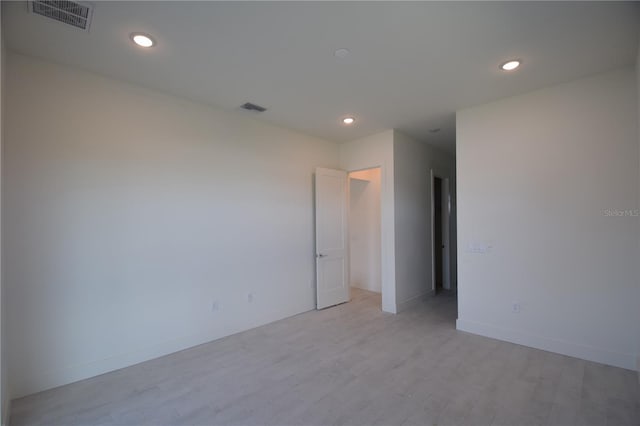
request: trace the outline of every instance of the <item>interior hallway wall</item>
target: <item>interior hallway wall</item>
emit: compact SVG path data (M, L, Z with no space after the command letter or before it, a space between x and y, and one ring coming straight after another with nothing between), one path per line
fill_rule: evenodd
M394 161L393 156L394 130L388 130L380 133L340 145L340 163L342 170L353 171L376 167L380 167L381 177L381 242L382 262L381 266L382 296L382 309L387 312L396 313L395 258L394 181Z
M339 150L336 144L143 88L10 52L7 56L4 173L5 276L7 287L11 388L15 397L87 378L315 308L313 193L314 167L339 167Z
M7 299L5 290L6 282L4 278L3 261L4 252L0 243L0 424L7 425L9 420L10 398L8 382L7 330L6 311ZM4 185L2 177L2 154L4 150L4 123L5 105L4 101L5 97L5 52L4 39L2 31L2 7L0 7L0 189ZM2 200L3 196L0 196L0 224L3 222L2 207ZM2 230L5 225L0 225L0 242L2 239Z
M350 248L350 286L381 293L381 238L380 195L381 175L379 167L350 173L349 178L350 187L349 220Z
M456 269L455 242L455 157L426 143L417 141L395 129L394 133L395 193L395 223L396 293L398 310L402 311L432 292L432 261L433 245L431 225L432 198L431 189L431 169L438 177L449 178L452 202L452 209L450 235L451 242L449 247L451 270ZM455 288L455 273L450 277Z
M424 142L419 142L397 130L390 130L369 137L340 145L340 162L343 169L349 171L381 166L382 230L382 289L383 311L395 313L406 309L430 293L432 284L431 265L432 242L431 237L431 197L430 170L432 169L442 176L450 178L453 200L455 200L455 157ZM455 221L452 221L452 238L455 243ZM452 266L455 270L456 259L455 254L451 256ZM455 253L455 245L451 248ZM455 203L453 215L455 218Z
M639 35L638 46L638 51L635 65L636 77L636 91L637 95L636 99L637 121L637 130L639 153L640 156L640 36ZM638 379L640 383L640 325L637 329L636 366L638 373ZM639 246L639 256L637 264L638 266L637 277L637 289L638 293L637 300L637 306L640 306L640 231L638 232L639 240L638 242ZM637 324L640 324L640 309L637 310ZM638 185L638 189L640 192L640 179ZM640 157L639 158L639 168L640 166ZM638 225L640 228L640 220ZM640 193L639 195L639 201L640 199Z

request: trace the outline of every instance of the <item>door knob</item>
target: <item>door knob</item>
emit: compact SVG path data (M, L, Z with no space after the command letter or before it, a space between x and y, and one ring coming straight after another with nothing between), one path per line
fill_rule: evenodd
M327 256L324 254L317 254L317 257L320 258Z

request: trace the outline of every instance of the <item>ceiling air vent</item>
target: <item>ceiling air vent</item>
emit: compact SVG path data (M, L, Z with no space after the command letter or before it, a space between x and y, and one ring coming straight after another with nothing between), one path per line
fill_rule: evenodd
M247 102L247 103L244 104L240 106L242 107L240 108L251 111L262 112L266 111L266 108L258 105Z
M29 12L46 17L88 32L92 17L93 6L87 3L82 3L70 1L56 1L34 0L29 2Z

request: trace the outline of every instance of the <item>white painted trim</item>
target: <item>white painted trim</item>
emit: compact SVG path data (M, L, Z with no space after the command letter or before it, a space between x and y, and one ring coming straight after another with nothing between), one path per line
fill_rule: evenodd
M405 311L418 305L424 300L429 297L435 296L435 290L431 288L431 290L409 299L403 302L397 304L396 312L399 313Z
M514 330L493 325L458 319L455 326L458 330L526 346L547 351L622 368L631 370L635 370L635 356L632 354L624 354L567 341L552 339L520 332Z
M246 324L227 333L222 333L218 330L214 330L182 337L139 349L134 351L117 355L83 364L73 365L65 368L47 372L29 372L28 377L24 377L20 387L12 389L12 397L17 398L100 375L164 356L207 343L235 334L287 318L314 309L314 308L291 312L281 317L254 324Z

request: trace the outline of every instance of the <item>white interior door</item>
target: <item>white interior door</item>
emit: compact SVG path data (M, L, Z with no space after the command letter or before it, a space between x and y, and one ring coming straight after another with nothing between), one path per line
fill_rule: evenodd
M315 177L316 221L317 310L349 301L350 295L350 289L348 279L348 254L347 191L347 173L343 171L321 168L317 168Z

